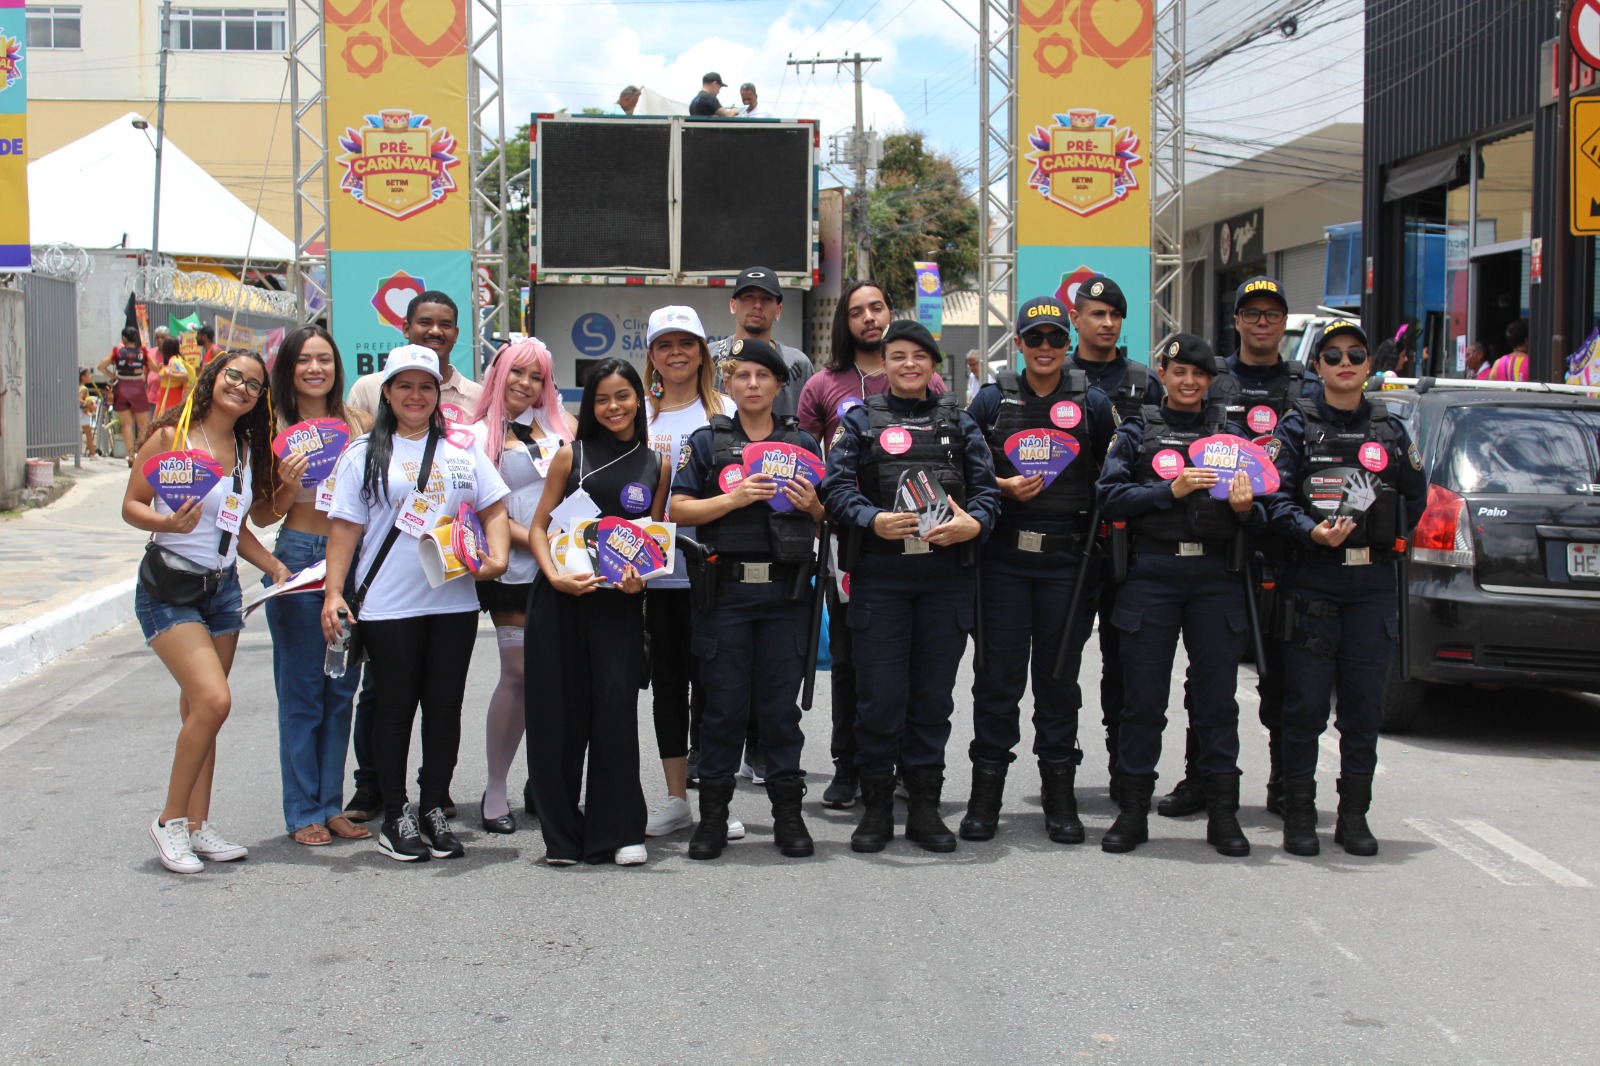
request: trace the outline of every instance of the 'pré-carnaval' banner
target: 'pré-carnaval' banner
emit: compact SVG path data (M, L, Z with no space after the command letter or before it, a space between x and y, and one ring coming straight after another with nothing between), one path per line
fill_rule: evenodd
M1129 310L1121 339L1133 359L1149 359L1149 127L1151 108L1151 52L1154 0L1023 0L1020 7L1016 160L1018 197L1018 301L1052 293L1070 305L1082 280L1098 272L1115 279L1126 296Z
M27 181L27 125L26 30L24 0L0 0L0 272L28 271L31 267Z

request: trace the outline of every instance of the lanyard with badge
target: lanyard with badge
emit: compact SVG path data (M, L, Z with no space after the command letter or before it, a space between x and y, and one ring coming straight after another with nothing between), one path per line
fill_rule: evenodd
M235 462L232 474L231 492L226 495L219 508L215 523L220 532L217 554L220 559L226 560L234 539L241 529L246 508L242 492L242 467L244 456L236 436L235 443ZM188 436L194 403L194 393L191 392L185 403L174 433L174 449L180 451L188 449ZM206 445L207 452L215 459L218 454L202 424L199 431Z
M422 494L430 478L434 455L441 434L430 426L416 485L403 502L395 520L374 558L373 562L362 582L348 602L353 617L359 618L360 610L368 591L387 556L402 531L410 532L409 527L402 525L401 518L415 500L422 500L424 516L432 509ZM420 532L412 535L420 537Z
M632 448L596 469L583 473L584 457L582 441L574 443L579 474L578 487L551 512L550 519L552 526L564 529L571 529L574 523L589 518L599 517L602 511L583 487L587 479L628 458L642 446L642 442L636 440Z

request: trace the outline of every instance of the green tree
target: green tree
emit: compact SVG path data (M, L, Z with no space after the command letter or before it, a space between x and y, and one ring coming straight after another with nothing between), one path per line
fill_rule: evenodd
M913 131L886 136L877 177L868 194L868 232L873 276L883 285L896 310L910 310L915 304L915 261L937 261L945 291L971 286L977 270L979 243L977 204L963 186L961 173L951 156L927 148L923 133ZM853 235L847 233L847 258L853 245Z

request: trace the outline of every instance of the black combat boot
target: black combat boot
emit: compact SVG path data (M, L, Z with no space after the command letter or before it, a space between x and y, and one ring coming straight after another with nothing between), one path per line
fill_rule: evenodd
M851 838L851 850L861 853L871 853L883 850L894 835L893 807L895 782L892 774L876 775L862 774L859 779L862 805L862 818Z
M1281 731L1269 731L1269 778L1267 782L1265 808L1267 812L1282 817L1284 813L1283 803L1284 787L1280 752L1282 741Z
M1206 839L1222 856L1241 857L1250 854L1250 845L1236 817L1239 806L1240 782L1238 773L1209 775L1204 780L1206 807L1208 818Z
M943 782L943 771L938 768L923 767L905 770L905 782L908 793L905 835L907 840L917 843L925 850L936 852L952 852L958 847L956 837L943 822L938 812Z
M1131 852L1137 845L1148 841L1148 817L1156 780L1155 775L1142 776L1120 775L1115 796L1120 808L1120 814L1103 836L1101 843L1103 851L1115 853Z
M814 844L802 817L801 802L807 791L804 782L799 780L781 781L769 781L765 784L773 816L773 842L785 857L807 857L814 854Z
M1378 854L1379 844L1370 831L1366 818L1371 803L1372 775L1342 775L1336 783L1340 798L1338 806L1334 841L1345 849L1347 853L1358 856L1372 856Z
M1085 830L1078 814L1075 792L1076 763L1070 760L1056 761L1040 759L1038 763L1041 779L1041 795L1047 833L1053 842L1065 844L1082 843L1085 839Z
M1321 850L1316 833L1317 812L1316 807L1316 784L1314 779L1302 780L1285 779L1283 805L1284 813L1283 848L1289 854L1301 856L1317 856Z
M689 842L688 855L690 859L707 860L718 858L727 844L729 805L736 789L733 780L725 780L714 783L702 778L699 794L700 819Z
M972 841L988 841L995 836L1009 764L974 760L972 766L972 787L967 811L959 826L960 838Z
M1185 776L1170 793L1160 799L1157 805L1157 811L1161 816L1171 818L1184 817L1206 809L1206 796L1204 782L1196 768L1199 745L1196 732L1189 727L1186 731L1185 758Z

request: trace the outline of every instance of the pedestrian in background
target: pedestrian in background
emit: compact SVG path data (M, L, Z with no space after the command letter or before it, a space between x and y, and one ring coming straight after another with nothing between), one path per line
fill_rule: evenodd
M601 111L603 115L621 115L632 116L641 96L641 90L633 85L628 85L620 93L616 101Z
M260 402L268 374L259 354L233 351L215 359L200 377L190 405L162 416L144 439L121 506L124 522L151 533L135 594L135 612L145 638L179 686L181 722L164 806L148 828L163 866L176 873L201 871L202 859L220 862L246 858L247 848L227 840L210 818L217 736L232 707L228 680L243 622L237 560L240 556L281 584L290 571L269 553L242 520L268 478L271 432L265 403ZM145 463L160 454L178 449L199 450L213 458L224 473L202 499L190 499L174 512L142 474Z
M345 627L341 612L356 622L374 680L374 749L385 816L378 849L400 862L464 856L445 809L459 748L461 706L477 628L477 597L470 581L459 578L429 587L414 538L466 504L478 513L488 546L476 579L490 580L505 572L510 538L503 499L508 490L486 455L469 439L461 444L447 436L439 399L439 361L433 350L409 344L392 351L386 362L382 398L371 432L350 444L336 469L321 623L325 641L336 641ZM407 801L405 772L418 705L422 709L421 819ZM359 542L354 610L343 594Z
M95 439L95 420L100 404L100 394L93 382L93 368L83 367L79 370L77 399L80 413L79 418L80 428L84 438L83 452L87 458L96 458L99 454Z
M301 845L323 846L333 839L367 839L372 834L343 814L342 778L350 735L352 704L360 674L354 664L338 679L324 673L324 649L320 621L322 601L312 593L273 597L264 607L273 644L273 677L277 701L280 769L286 830ZM269 384L275 434L308 419L337 419L345 424L352 439L368 431L371 417L343 404L344 378L338 349L326 328L308 324L287 335L275 358ZM333 490L332 478L310 486L301 485L308 463L307 455L293 451L285 458L273 457L271 486L251 509L252 521L264 528L280 522L272 555L295 574L326 560Z
M641 598L644 582L630 565L615 586L602 585L596 573L568 573L556 564L548 542L552 513L566 501L588 501L590 513L636 521L663 520L672 467L647 445L648 426L643 385L630 362L612 357L596 364L584 389L574 441L562 447L551 466L529 539L538 567L527 610L526 675L539 678L540 698L527 700L527 728L531 776L549 864L562 867L582 861L640 865L649 857L644 843L647 813L639 778L637 704L642 678L644 630Z
M1530 373L1528 349L1529 325L1527 318L1518 318L1509 324L1505 331L1505 339L1509 352L1494 361L1487 375L1488 380L1525 382L1530 380Z
M507 775L524 739L527 697L524 672L526 609L537 564L530 545L531 525L544 489L545 475L560 446L572 440L577 423L562 409L551 354L536 337L502 348L491 363L474 417L473 433L510 490L504 500L509 524L510 554L506 572L498 579L476 583L480 609L489 613L495 628L501 672L486 714L487 781L480 809L483 828L489 833L508 834L516 830L507 795ZM534 809L531 768L523 796L525 810L532 816Z
M141 344L138 329L128 326L122 332L120 344L98 366L99 373L112 375L115 379L112 396L113 409L121 415L121 432L129 467L134 467L135 439L142 440L150 421L150 404L145 379L148 354Z

